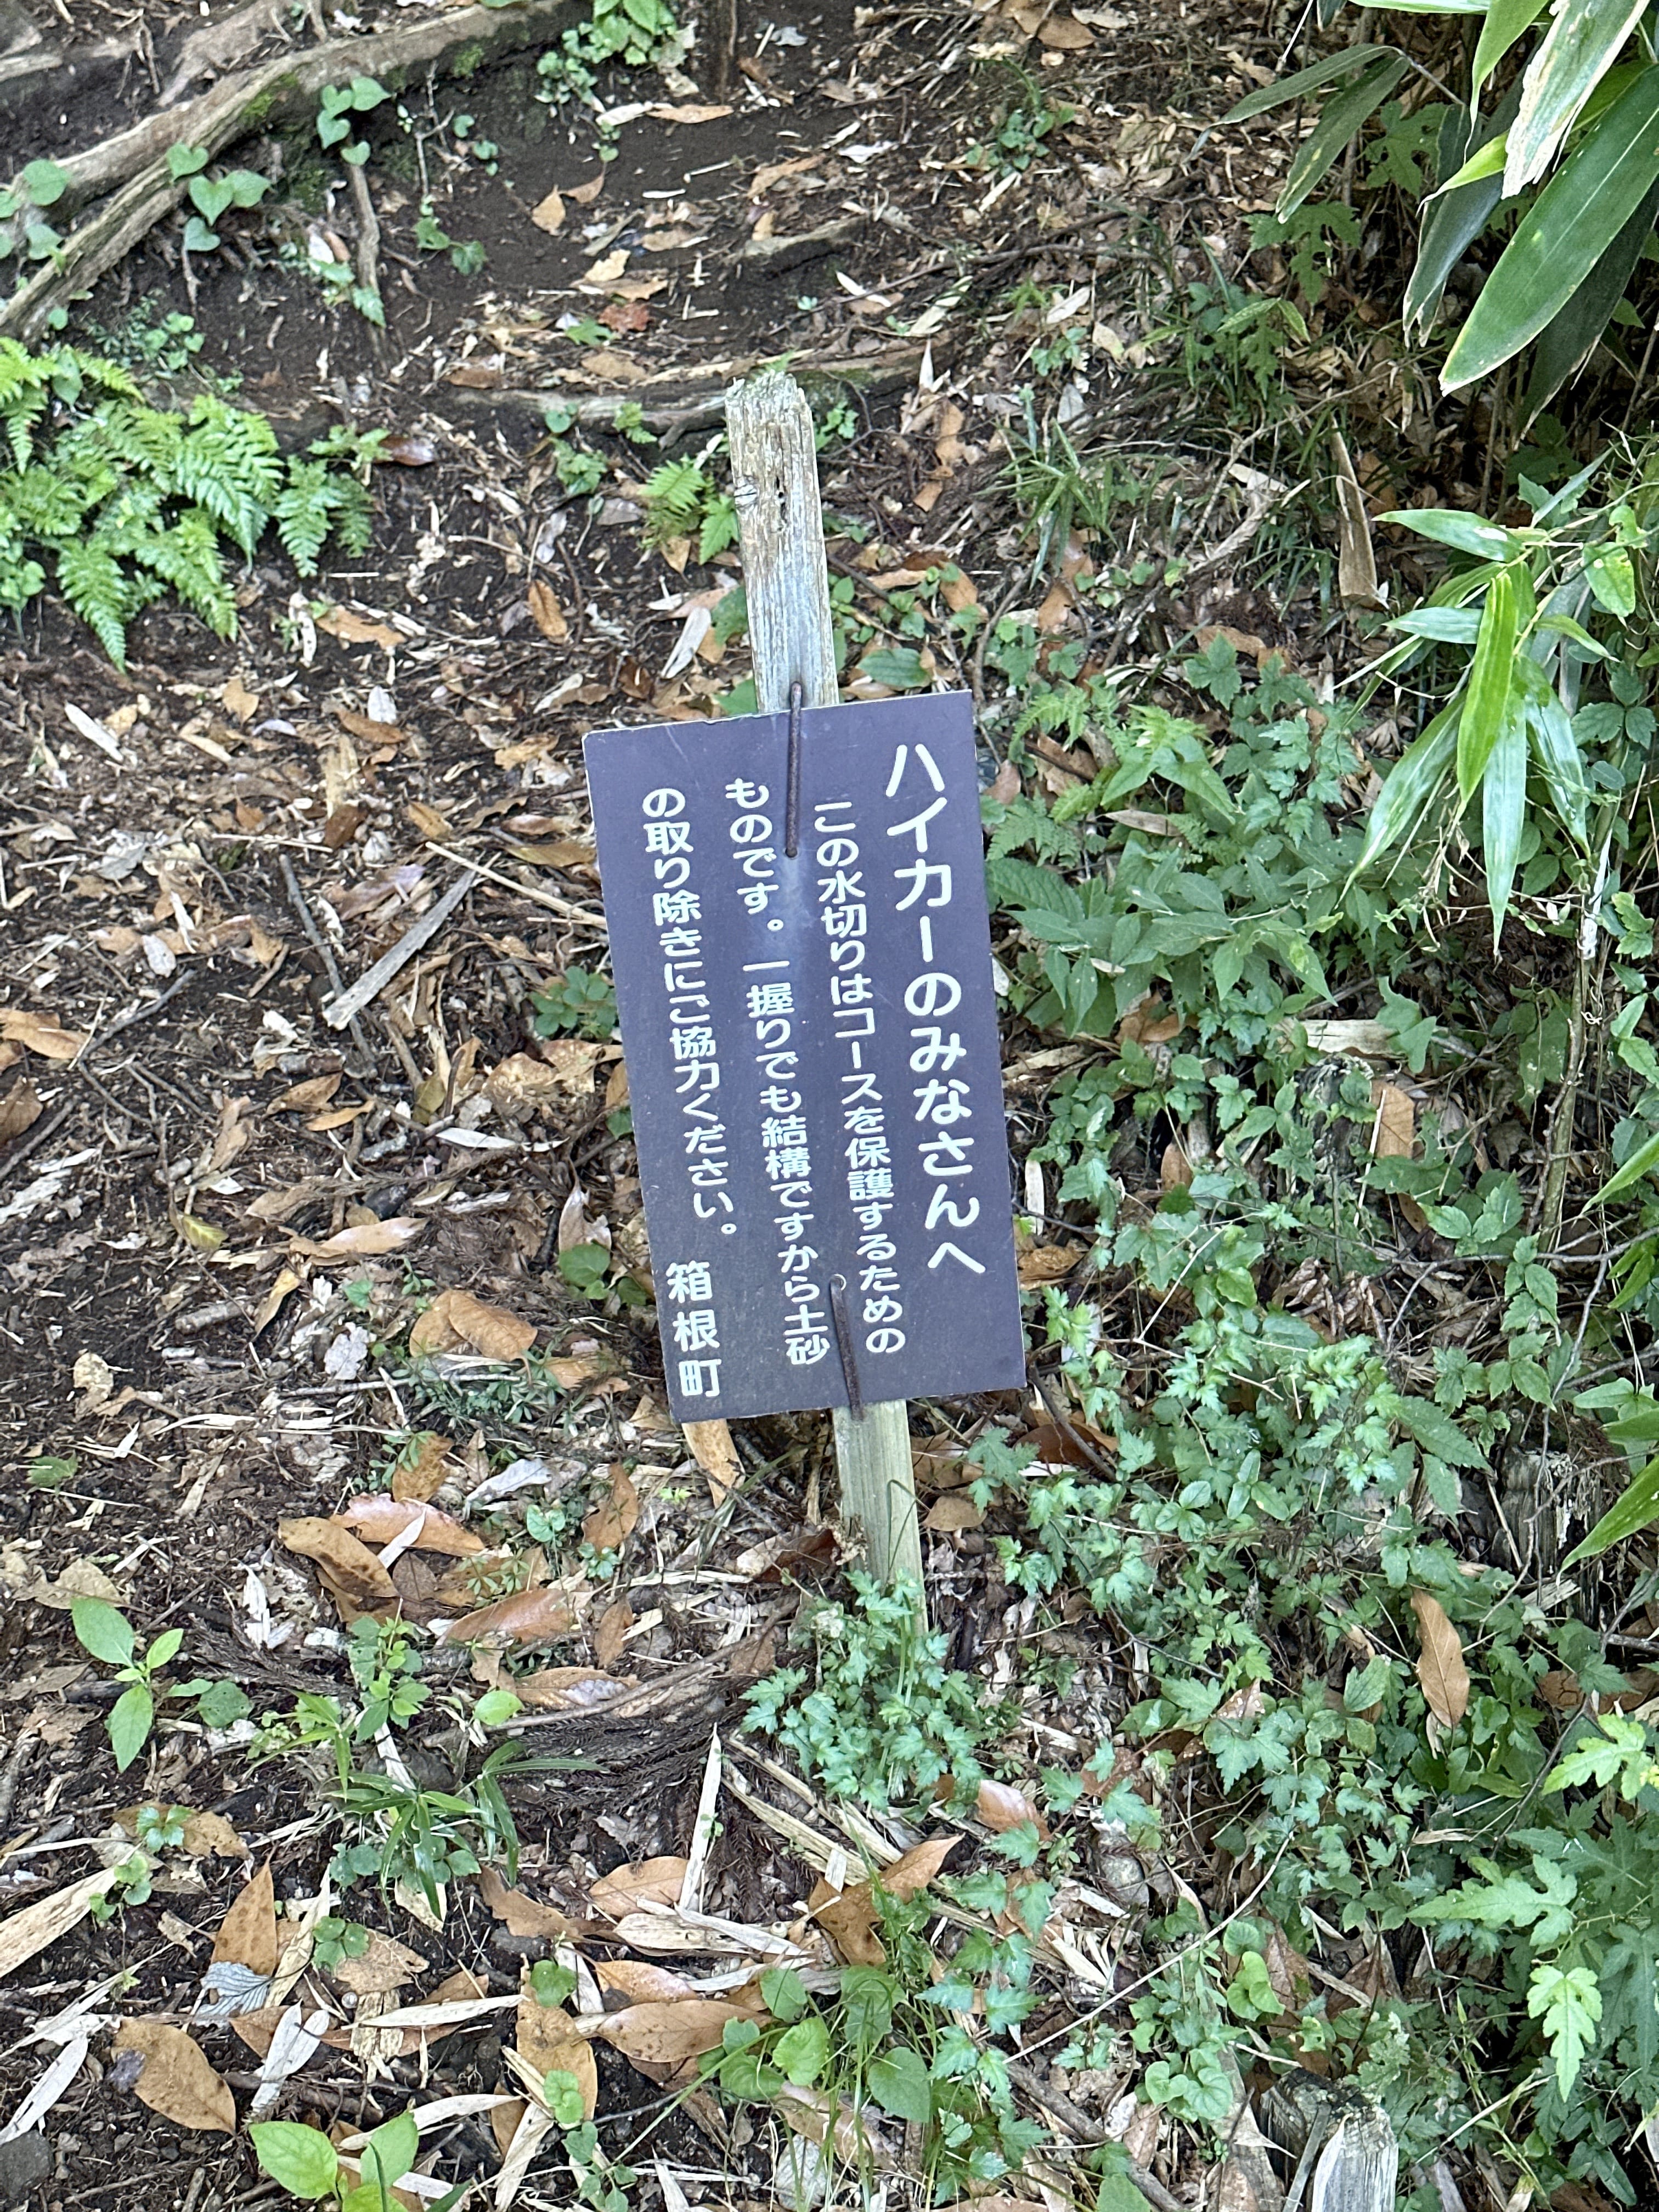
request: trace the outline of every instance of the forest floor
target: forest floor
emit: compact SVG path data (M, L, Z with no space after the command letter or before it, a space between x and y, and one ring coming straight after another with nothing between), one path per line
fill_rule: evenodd
M280 2010L298 2001L325 2013L332 2039L297 2074L281 2111L369 2126L414 2099L468 2095L422 2159L441 2183L492 2191L519 2111L504 2062L522 1967L585 1930L607 1988L649 1994L651 1973L690 1968L702 1923L676 1921L653 1954L617 1923L668 1899L733 1924L727 1964L771 1956L819 1868L728 1788L712 1836L698 1814L713 1732L757 1802L790 1812L856 1867L862 1832L747 1757L735 1732L804 1590L829 1585L842 1555L826 1419L743 1424L690 1446L667 1412L650 1306L586 1296L557 1266L575 1246L611 1247L612 1279L642 1281L646 1249L619 1046L575 1016L563 1036L536 1035L536 996L574 969L592 974L605 943L580 756L582 736L614 721L696 718L742 684L748 663L708 611L741 572L641 541L642 481L665 457L696 457L714 434L720 388L750 364L782 355L839 410L822 462L831 572L869 649L926 647L929 667L985 698L994 679L909 586L951 563L957 604L1087 637L1100 665L1152 664L1170 641L1224 624L1250 652L1283 646L1318 681L1351 651L1328 602L1334 530L1264 588L1261 535L1306 476L1314 416L1231 428L1150 327L1149 300L1238 273L1270 196L1215 119L1277 65L1270 41L1231 9L1116 0L1047 17L1020 0L1006 15L909 1L743 23L738 91L715 101L620 69L604 80L617 157L602 162L589 114L543 102L532 53L405 93L413 128L369 118L368 174L380 224L386 332L324 294L307 265L352 206L337 174L286 142L277 217L184 257L159 228L74 307L64 336L162 380L182 402L205 386L270 414L286 446L338 425L395 434L374 476L373 542L303 586L263 551L239 586L240 635L222 642L169 603L143 614L118 673L56 600L0 638L0 2115L27 2097L57 2054L118 2012L131 2022L189 2026L246 2115ZM356 1530L378 1547L433 1497L483 1537L405 1551L380 1574L417 1623L521 1593L520 1611L466 1670L453 1646L427 1656L433 1696L400 1738L402 1760L434 1790L468 1754L455 1692L534 1651L529 1734L568 1765L507 1784L525 1895L455 1880L441 1920L409 1890L342 1896L325 1872L337 1838L303 1758L248 1764L254 1720L303 1697L351 1694L343 1620L362 1601L361 1547L326 1518L365 1494ZM1193 588L1132 602L1109 637L1060 581L1033 589L1030 542L1005 474L1034 349L1072 392L1060 420L1111 426L1124 451L1164 457L1184 491ZM20 2140L0 2143L0 2192L63 2211L210 2212L259 2199L245 2134L182 2130L102 2042ZM989 1669L1044 1759L1091 1756L1126 1701L1099 1650L1079 1646L1090 1688L1069 1710L1015 1658L1027 1617L959 1500L963 1449L993 1414L1019 1432L1049 1418L1019 1394L915 1413L930 1592L958 1662ZM61 58L37 92L3 112L11 153L56 159L154 111L186 36L221 13L58 0L5 19L15 51ZM106 1739L109 1672L70 1633L76 1595L102 1596L140 1626L184 1632L173 1671L238 1684L252 1717L211 1727L178 1707L118 1774ZM635 2155L668 2208L769 2197L781 2153L775 2128L677 2104ZM149 1896L8 1958L15 1916L109 1867L135 1807L177 1804L215 1819L161 1854ZM1379 506L1413 414L1412 372L1382 346L1309 371L1364 422L1376 451L1361 458ZM1035 2057L1035 2112L1045 2094L1122 2136L1157 2187L1194 2194L1177 2135L1153 2108L1122 2104L1128 2075L1045 2088ZM604 481L572 497L543 422L550 398L638 402L654 444L580 434ZM346 1034L322 1006L396 943L464 866L479 872L440 931ZM1041 1132L1043 1096L1092 1047L1054 1043L1011 1016L1006 1049L1017 1150ZM655 2092L620 2051L597 2051L600 2143L617 2157ZM255 1899L217 1953L265 1990L249 2021L192 2014L233 1905ZM331 1981L303 1950L323 1917L375 1931L374 1969ZM1109 1960L1110 1865L1085 1868L1073 1962ZM443 1987L461 2022L444 2040L375 2014ZM1094 763L1042 738L1030 773L1049 795L1087 781ZM1028 1279L1056 1279L1082 1256L1058 1213L1027 1256ZM483 257L424 250L416 236L423 192L449 239ZM1101 1997L1062 1973L1036 2027ZM453 1297L425 1358L408 1333L435 1299ZM520 2201L557 2201L570 2184L533 2170Z

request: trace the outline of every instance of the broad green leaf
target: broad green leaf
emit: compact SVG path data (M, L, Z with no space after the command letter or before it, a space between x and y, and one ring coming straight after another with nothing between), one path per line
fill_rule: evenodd
M1656 1134L1637 1148L1595 1195L1595 1202L1606 1203L1631 1188L1644 1176L1659 1167L1659 1134Z
M1656 211L1659 211L1659 179L1654 185L1566 303L1538 337L1521 410L1521 427L1528 426L1589 357L1623 298L1644 246L1653 231Z
M1659 67L1648 67L1587 132L1518 223L1516 234L1482 289L1442 371L1442 388L1451 392L1485 377L1540 334L1562 309L1651 188L1659 163L1654 132L1659 123Z
M1586 843L1588 794L1582 761L1570 718L1554 690L1535 660L1523 653L1516 664L1522 693L1527 735L1559 821L1581 847Z
M1465 802L1474 795L1510 715L1517 621L1515 587L1508 570L1497 574L1488 590L1459 724L1456 761L1459 790Z
M1475 98L1501 59L1543 11L1547 0L1491 0L1477 45L1472 71L1471 98Z
M255 172L245 168L231 172L225 180L231 192L233 204L242 209L252 209L261 202L270 189L269 179Z
M1585 554L1584 573L1597 601L1607 613L1623 620L1634 611L1636 599L1634 570L1629 550L1620 545L1601 545Z
M90 1656L106 1663L122 1665L131 1663L135 1644L133 1629L124 1615L105 1601L89 1597L76 1598L71 1604L71 1620L76 1638Z
M872 682L882 684L896 690L924 690L930 686L933 679L922 664L917 649L911 647L884 647L872 649L862 656L860 672Z
M125 1690L108 1716L107 1730L118 1771L125 1771L140 1753L149 1735L154 1718L154 1699L149 1687L141 1683L134 1683Z
M321 2197L333 2192L338 2172L337 2156L329 2138L317 2129L292 2123L270 2122L252 2124L248 2130L260 2169L291 2195L307 2200Z
M1510 686L1500 732L1486 762L1482 784L1483 854L1488 902L1492 915L1494 947L1499 939L1512 889L1525 819L1528 748L1525 704L1516 687Z
M70 183L68 173L55 162L47 158L30 161L21 173L20 179L33 204L40 209L51 208L63 195Z
M1405 833L1431 799L1455 761L1458 702L1436 717L1393 769L1371 812L1365 846L1356 867L1356 873Z
M167 157L169 176L174 182L191 176L204 168L210 157L207 148L179 143L168 149Z
M1428 1399L1390 1393L1383 1402L1388 1414L1405 1428L1419 1445L1451 1466L1485 1468L1488 1464L1486 1454L1456 1424L1444 1410Z
M216 250L220 243L219 236L197 215L192 214L187 221L182 243L186 252L210 252ZM185 1215L179 1218L186 1240L194 1243L197 1239L191 1230L212 1234L209 1224L197 1221L194 1217ZM202 1243L198 1249L211 1249L212 1244ZM222 1241L223 1231L217 1233L218 1241Z
M761 1976L761 1992L763 2002L775 2018L787 2023L799 2019L807 2010L810 2001L806 1988L799 1973L791 1968L770 1968Z
M501 1727L514 1717L521 1708L521 1700L513 1691L503 1688L486 1692L478 1700L472 1716L479 1725L487 1728Z
M1399 525L1431 540L1489 561L1504 562L1514 558L1522 548L1510 532L1497 526L1461 511L1429 508L1392 511L1379 518L1384 522Z
M1224 124L1240 122L1291 101L1299 100L1326 84L1350 76L1376 59L1395 54L1397 50L1389 46L1354 45L1245 96L1222 119Z
M932 2116L933 2088L927 2064L916 2051L899 2044L872 2059L866 2078L869 2094L884 2113L918 2125L925 2125Z
M378 2179L388 2189L409 2172L419 2150L419 2126L412 2112L407 2111L374 2129L368 2136L362 2154L362 2170L365 2180Z
M1388 625L1408 635L1437 641L1473 645L1477 641L1480 624L1480 616L1476 609L1424 607L1399 617Z
M831 2047L828 2028L821 2015L812 2012L783 2032L774 2048L770 2057L789 2081L798 2087L808 2087L817 2081L830 2061Z
M1583 1560L1597 1558L1614 1545L1659 1521L1659 1459L1654 1459L1634 1477L1620 1497L1563 1562L1567 1568Z
M1543 175L1575 119L1621 50L1647 0L1560 0L1549 29L1525 70L1520 111L1510 132L1504 185L1504 196L1513 198Z
M1298 149L1276 207L1277 220L1284 222L1306 200L1356 133L1395 88L1409 67L1405 57L1386 52L1368 67L1356 83L1330 99L1314 127Z
M1463 186L1503 173L1507 154L1507 132L1499 132L1470 155L1461 167L1438 190L1443 193L1458 190Z
M1374 1654L1364 1667L1352 1671L1343 1686L1342 1701L1345 1710L1351 1713L1362 1713L1380 1701L1385 1692L1392 1671L1392 1662L1385 1654Z
M1540 618L1537 628L1541 630L1553 631L1573 641L1588 656L1607 661L1613 656L1574 618L1567 614L1545 612Z
M1562 2098L1569 2096L1579 2075L1585 2053L1593 2045L1602 2010L1601 1996L1594 1972L1585 1966L1569 1968L1541 1961L1534 1966L1528 1987L1528 2008L1530 2016L1541 2019L1554 2067L1558 2088Z
M157 1670L165 1666L177 1655L184 1642L184 1630L174 1628L165 1632L154 1641L144 1656L143 1665L148 1669Z
M226 1729L247 1715L252 1710L251 1701L238 1684L228 1678L211 1681L199 1692L197 1708L198 1718L209 1729Z

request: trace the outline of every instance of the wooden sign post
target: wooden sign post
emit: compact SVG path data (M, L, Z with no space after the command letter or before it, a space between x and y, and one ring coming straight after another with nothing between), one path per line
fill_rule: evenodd
M727 422L734 495L740 527L750 635L759 712L787 713L797 682L805 708L834 707L839 694L813 424L808 404L793 380L782 369L769 369L731 389L727 398ZM871 1569L883 1581L909 1580L922 1587L922 1559L906 1402L889 1401L832 1413L843 1511L862 1527Z
M905 1399L1018 1388L1025 1379L971 702L965 692L839 702L811 418L793 382L775 370L729 395L731 441L760 712L709 722L592 732L585 747L670 1400L682 1422L827 1408L833 1413L843 1508L879 1581L921 1583L921 1559Z

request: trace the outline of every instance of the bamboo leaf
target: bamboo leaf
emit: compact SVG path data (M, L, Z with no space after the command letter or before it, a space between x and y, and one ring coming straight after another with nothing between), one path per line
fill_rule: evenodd
M1522 700L1513 688L1507 700L1502 728L1489 756L1482 784L1483 818L1483 852L1488 900L1493 918L1494 948L1498 943L1508 907L1518 858L1525 814L1527 745L1527 726Z
M1559 818L1581 848L1587 844L1587 789L1582 760L1569 715L1545 673L1531 658L1523 654L1516 663L1524 696L1525 725L1531 750L1543 776ZM1544 620L1559 623L1568 618L1547 617Z
M1562 1563L1564 1568L1600 1555L1613 1546L1659 1520L1659 1458L1650 1462L1636 1474L1620 1497Z
M1425 331L1437 313L1448 277L1475 238L1484 230L1501 198L1501 179L1495 173L1466 185L1446 188L1433 202L1422 232L1418 257L1405 293L1403 313L1407 332ZM1521 86L1512 85L1490 120L1475 122L1466 152L1504 136L1518 108Z
M1356 874L1401 836L1429 802L1454 762L1459 704L1455 702L1434 719L1395 765L1371 811L1366 842L1355 871Z
M1409 66L1405 58L1387 50L1364 71L1358 82L1330 100L1297 153L1276 208L1277 218L1282 222L1303 204L1352 137L1398 85Z
M1437 191L1449 193L1469 184L1502 174L1507 160L1507 132L1499 132L1468 156L1459 169Z
M1491 0L1477 46L1472 70L1472 97L1476 97L1499 61L1537 18L1546 6L1546 0Z
M1566 381L1587 362L1623 297L1659 210L1659 179L1563 307L1540 335L1521 411L1522 428L1528 427Z
M1247 95L1222 118L1224 125L1239 122L1301 98L1324 85L1352 75L1377 58L1395 54L1395 48L1357 44Z
M1442 371L1442 388L1451 392L1483 378L1539 335L1559 313L1642 202L1659 171L1654 132L1659 123L1659 67L1646 68L1587 133L1547 185L1486 280Z
M1389 512L1381 517L1382 521L1400 525L1434 541L1480 557L1501 562L1515 557L1521 549L1517 542L1503 528L1458 510L1412 509Z
M1514 585L1508 571L1497 575L1488 591L1459 725L1457 742L1457 775L1461 795L1466 802L1476 790L1504 727L1515 680L1513 669L1517 624Z
M1659 1133L1648 1139L1637 1149L1595 1195L1595 1203L1607 1203L1631 1188L1644 1176L1659 1168Z
M1504 188L1505 197L1513 197L1543 174L1589 98L1620 53L1646 0L1563 0L1547 34L1525 70L1519 113L1510 133Z

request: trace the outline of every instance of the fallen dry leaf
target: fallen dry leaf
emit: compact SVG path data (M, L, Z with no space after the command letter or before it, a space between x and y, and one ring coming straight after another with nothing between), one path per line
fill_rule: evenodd
M366 1546L334 1521L319 1516L308 1516L280 1522L277 1534L285 1548L317 1564L323 1581L348 1621L386 1605L396 1605L398 1595L387 1570Z
M474 1643L484 1640L527 1648L552 1644L572 1636L580 1623L568 1592L556 1584L511 1595L474 1609L450 1623L442 1632L442 1640L452 1643Z
M400 634L387 623L369 620L344 607L335 605L316 618L316 628L345 644L373 643L392 651L404 642Z
M618 1462L609 1466L609 1492L589 1511L583 1522L583 1537L599 1552L619 1550L633 1531L639 1519L640 1502L637 1489L626 1467Z
M332 1519L370 1546L381 1547L398 1540L418 1520L421 1526L410 1547L451 1557L470 1557L487 1549L481 1537L449 1515L428 1504L374 1492L353 1498Z
M602 167L595 177L580 185L571 188L567 196L579 204L585 206L592 205L600 195L605 180L605 170Z
M593 2033L652 2079L662 2081L693 2067L698 2057L720 2045L726 2024L732 2020L753 2021L754 2013L730 2001L694 1996L682 2000L641 2002L610 2015Z
M142 2103L182 2128L234 2134L238 2119L233 2094L192 2039L180 2029L152 2019L125 2020L116 2037L115 2051L141 2054L142 2068L133 2086Z
M424 1224L413 1218L394 1216L386 1220L351 1224L320 1243L296 1236L292 1247L295 1253L323 1260L381 1255L399 1249L421 1233Z
M1470 1683L1459 1634L1437 1599L1421 1590L1412 1592L1410 1602L1418 1620L1421 1650L1416 1674L1432 1716L1447 1728L1455 1727L1466 1713L1469 1703Z
M635 1614L625 1592L623 1596L606 1608L593 1632L594 1653L601 1668L608 1670L613 1667L623 1650L629 1630L634 1626Z
M905 1900L921 1893L937 1875L959 1837L935 1838L912 1848L877 1876L835 1893L820 1880L808 1901L812 1915L848 1964L881 1965L885 1954L874 1931L878 1917L873 1892L875 1881L890 1895Z
M1040 44L1051 49L1060 51L1080 51L1094 44L1092 33L1080 22L1068 14L1055 13L1048 17L1038 28L1037 36Z
M515 2041L517 2051L539 2081L552 2070L573 2075L581 2092L585 2118L592 2118L597 2104L599 2078L591 2045L577 2033L573 2021L562 2006L544 2006L527 1987L520 1998L516 2016Z
M0 1923L0 1982L5 1979L39 1953L76 1926L86 1917L95 1899L103 1896L116 1882L119 1869L116 1866L98 1870L14 1912Z
M655 119L672 124L699 125L732 115L732 108L729 104L690 104L675 106L663 103L651 103L645 112Z
M280 1954L276 1931L272 1876L269 1860L247 1881L226 1913L215 1938L212 1963L234 1963L260 1977L270 1978L275 1974Z
M593 1884L590 1895L593 1909L614 1919L638 1909L644 1904L677 1905L689 1863L683 1857L668 1856L621 1865Z
M228 1820L212 1812L193 1812L184 1807L161 1808L148 1800L150 1808L185 1813L182 1850L191 1857L213 1856L244 1860L250 1856L247 1846ZM117 1810L111 1819L130 1838L137 1836L139 1816L145 1805L136 1805Z
M1394 1084L1375 1079L1370 1086L1374 1116L1370 1147L1374 1158L1413 1158L1416 1134L1415 1104L1407 1093Z
M556 188L548 192L531 211L531 219L540 229L550 234L556 234L563 225L566 216L566 209L562 194Z
M344 1957L331 1969L332 1979L360 1996L385 1996L402 1989L425 1971L429 1962L421 1954L392 1938L374 1929L362 1953L355 1958Z
M483 1358L505 1363L520 1358L535 1341L537 1328L504 1308L477 1298L467 1291L453 1289L441 1291L410 1328L408 1348L417 1358L467 1345Z
M957 1492L938 1498L929 1510L924 1522L925 1528L933 1533L955 1533L979 1528L983 1523L984 1510L963 1492Z
M615 1990L634 2003L677 2002L696 1996L696 1984L669 1970L642 1960L625 1958L595 1962L594 1973L601 1990Z
M447 1475L448 1440L435 1431L419 1431L412 1440L413 1455L398 1466L393 1474L391 1495L400 1503L423 1503L434 1497Z
M1017 1261L1017 1276L1021 1287L1032 1287L1057 1281L1071 1272L1086 1255L1084 1246L1068 1245L1036 1246L1019 1255Z
M44 1058L64 1063L74 1060L90 1041L86 1035L63 1028L53 1016L36 1014L22 1008L0 1009L0 1037L15 1042Z
M513 1936L562 1938L573 1934L574 1924L568 1916L556 1907L538 1901L517 1888L508 1887L495 1868L485 1866L477 1876L481 1897L494 1917L503 1923Z
M684 1431L688 1447L708 1481L711 1496L716 1506L723 1503L732 1490L742 1480L742 1472L727 1422L724 1419L685 1423Z
M0 1144L8 1144L27 1131L39 1118L43 1109L43 1103L27 1079L20 1079L0 1102Z
M297 1084L272 1101L266 1110L271 1114L287 1111L314 1112L327 1105L339 1088L343 1077L337 1073L312 1078Z
M524 1705L539 1710L573 1711L592 1709L610 1703L637 1684L633 1679L574 1665L542 1669L514 1679L512 1686Z
M1026 1824L1034 1825L1040 1837L1047 1837L1046 1825L1038 1811L1018 1787L987 1778L979 1784L975 1808L977 1816L984 1825L1000 1834Z
M538 579L531 582L527 588L526 601L531 617L544 636L550 641L562 641L568 636L568 623L556 593L545 581Z

